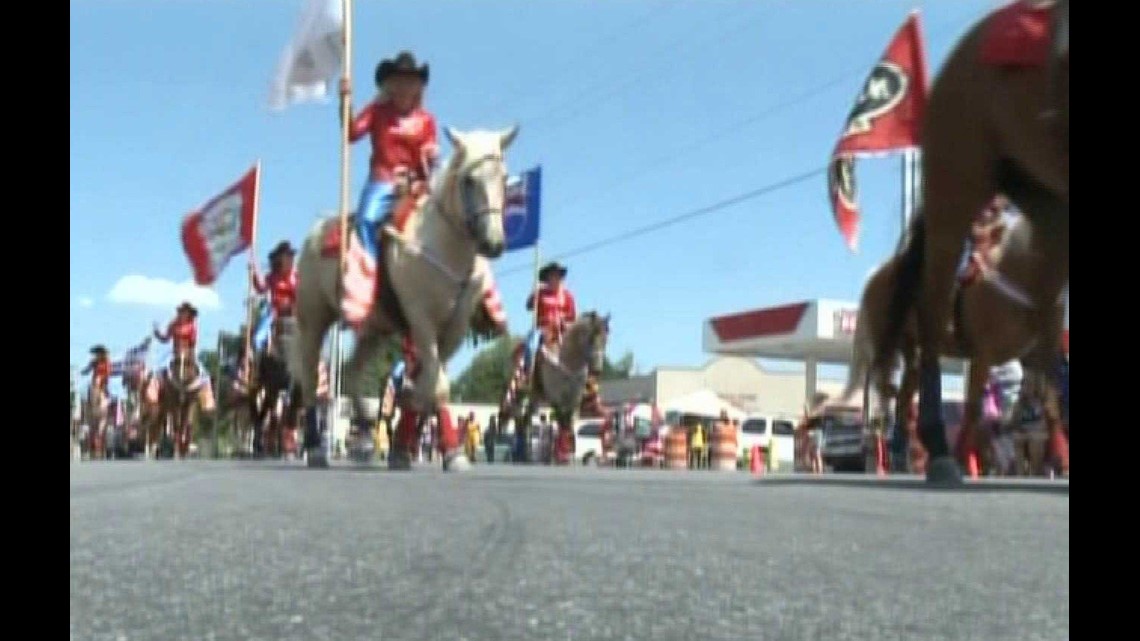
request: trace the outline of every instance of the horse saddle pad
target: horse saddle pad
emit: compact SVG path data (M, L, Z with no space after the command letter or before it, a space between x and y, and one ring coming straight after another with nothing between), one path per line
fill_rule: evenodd
M1020 0L998 10L991 14L983 31L981 45L981 61L986 64L1001 66L1032 67L1043 66L1048 60L1051 43L1054 3L1042 4Z

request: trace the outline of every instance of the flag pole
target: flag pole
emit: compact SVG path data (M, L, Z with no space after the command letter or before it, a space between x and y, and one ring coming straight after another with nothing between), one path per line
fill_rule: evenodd
M254 194L251 227L251 237L248 258L249 274L247 278L247 292L246 303L247 307L246 324L244 335L244 355L243 360L248 367L251 357L251 336L254 312L253 299L253 284L252 273L256 265L256 247L257 229L260 193L261 161L259 158L255 164Z
M349 241L348 232L348 219L350 172L350 148L349 138L352 115L351 111L352 79L352 0L342 0L343 24L342 40L344 56L343 63L342 85L340 94L341 136L340 143L341 163L339 217L340 234L338 291L343 288L343 278L346 260L346 249ZM332 351L335 358L330 359L330 384L332 395L330 406L333 417L330 424L339 416L339 398L341 337L340 322L334 328ZM332 447L332 438L327 441Z
M541 258L540 247L536 240L534 247L534 257L532 289L532 293L534 296L534 304L532 312L532 330L538 327L539 296L538 291L540 283L539 275Z
M223 388L220 377L221 363L224 356L223 349L224 345L222 339L223 333L219 328L217 340L217 345L214 370L215 392L217 395L215 402L216 406L220 400ZM220 418L221 412L216 410L213 415L212 458L216 459L220 458L219 453L219 436Z

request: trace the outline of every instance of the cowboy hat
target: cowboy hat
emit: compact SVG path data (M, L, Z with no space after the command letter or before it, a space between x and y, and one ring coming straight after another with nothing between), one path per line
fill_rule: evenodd
M178 312L186 311L190 312L191 315L196 317L198 315L198 311L196 307L187 301L181 304L177 309Z
M272 261L279 255L286 254L293 256L297 253L289 241L285 240L280 242L268 255L269 260Z
M100 344L95 346L90 349L90 353L94 355L107 354L108 352L107 348L104 345Z
M556 272L563 278L565 278L568 272L567 268L556 261L547 264L541 268L538 275L540 281L545 282Z
M429 66L426 62L418 67L413 53L406 51L402 51L393 59L385 59L380 62L375 71L375 80L377 85L381 85L389 77L395 75L414 75L419 77L424 84L428 84L429 76Z

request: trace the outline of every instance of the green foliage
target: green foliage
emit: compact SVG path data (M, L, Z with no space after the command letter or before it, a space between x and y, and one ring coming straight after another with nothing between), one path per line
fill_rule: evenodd
M511 374L512 364L512 353L516 345L523 339L519 337L502 336L480 351L452 385L451 397L456 402L467 402L498 403L507 386Z
M601 376L601 380L614 380L627 379L631 377L633 373L634 357L633 353L627 351L616 363L610 360L608 356L605 359Z

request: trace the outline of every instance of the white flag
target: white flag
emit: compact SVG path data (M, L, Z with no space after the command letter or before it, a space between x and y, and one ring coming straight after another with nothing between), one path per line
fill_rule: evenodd
M327 98L344 60L343 33L344 20L342 0L306 0L295 36L285 48L274 79L270 97L270 107L276 111L297 103Z

